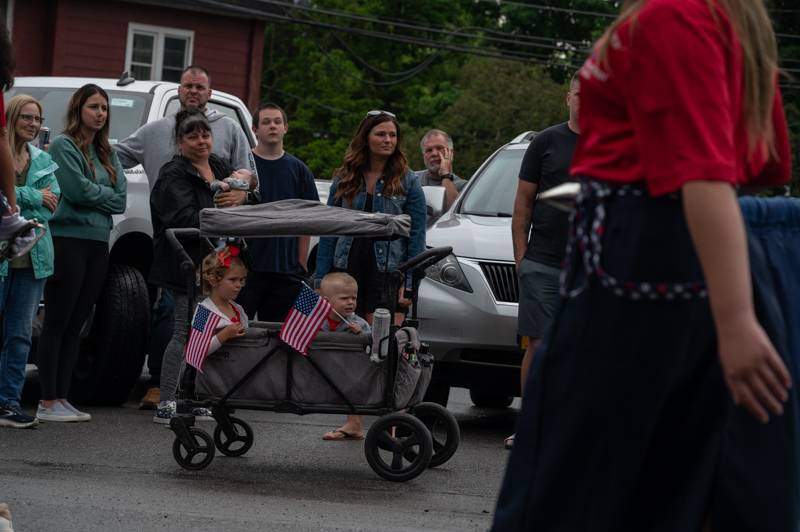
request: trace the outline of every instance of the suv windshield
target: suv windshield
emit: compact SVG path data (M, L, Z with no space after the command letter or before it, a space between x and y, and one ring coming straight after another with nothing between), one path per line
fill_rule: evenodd
M480 174L471 179L477 180L468 191L460 210L461 214L469 214L485 216L506 217L512 216L520 168L525 149L502 149L494 156L483 169Z
M111 118L109 136L109 140L112 144L126 138L145 122L153 95L146 93L142 93L119 91L108 91ZM65 126L64 122L69 100L76 89L71 88L29 87L21 87L15 86L5 94L6 102L16 94L27 94L35 98L42 104L45 120L44 125L50 128L52 137L61 133Z

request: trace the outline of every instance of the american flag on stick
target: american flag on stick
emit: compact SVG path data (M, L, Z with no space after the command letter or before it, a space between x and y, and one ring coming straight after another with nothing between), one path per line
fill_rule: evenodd
M185 350L185 359L187 363L201 371L209 350L210 344L213 338L220 320L219 316L201 304L199 304L195 312Z
M287 344L304 355L307 354L308 347L329 314L331 307L330 303L304 284L301 289L281 329L279 337Z

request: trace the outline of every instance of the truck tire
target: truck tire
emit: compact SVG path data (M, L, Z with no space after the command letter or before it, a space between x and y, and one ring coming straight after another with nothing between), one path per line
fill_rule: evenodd
M450 392L450 384L440 381L433 380L429 385L422 401L435 403L446 408L448 403Z
M141 273L131 266L112 264L109 269L103 289L96 305L90 332L82 345L81 352L73 374L70 397L75 403L117 406L123 404L128 398L141 373L148 343L150 324L150 305L147 286Z
M497 392L490 392L483 390L470 389L470 396L471 400L476 407L487 408L507 408L512 404L514 397L505 395Z

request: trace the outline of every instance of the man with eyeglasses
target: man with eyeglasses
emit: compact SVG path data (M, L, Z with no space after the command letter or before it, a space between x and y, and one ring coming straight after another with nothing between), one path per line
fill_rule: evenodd
M210 76L207 70L199 66L191 65L182 72L178 93L181 109L198 109L203 111L211 126L213 140L212 152L227 162L233 169L249 169L257 182L257 173L247 137L238 123L222 113L206 107L211 95ZM172 159L176 152L174 138L175 116L171 115L144 125L114 147L124 168L131 168L141 163L148 178L151 191L158 177L161 167ZM144 409L156 409L160 395L159 377L161 372L161 358L172 333L174 316L172 295L169 290L161 290L154 309L150 349L148 351L148 364L151 380L140 407ZM228 207L258 202L258 189L257 184L254 191L232 190L215 194L215 202L218 207Z
M449 208L455 200L467 182L453 173L453 157L454 153L452 137L440 129L431 129L421 138L420 145L426 169L415 172L419 179L422 186L441 186L445 188L445 209Z

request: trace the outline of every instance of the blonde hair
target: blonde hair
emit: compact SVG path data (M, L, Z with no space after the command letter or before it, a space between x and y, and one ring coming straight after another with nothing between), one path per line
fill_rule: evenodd
M763 0L718 0L730 19L741 47L743 56L744 84L743 112L748 132L749 153L752 154L759 145L765 145L772 156L776 157L774 133L772 127L772 108L774 100L776 77L778 70L777 43L772 25ZM597 44L598 59L606 68L609 47L611 43L611 36L627 18L634 18L630 31L634 30L636 17L648 0L626 0L620 15L608 28ZM705 0L715 20L717 14L712 0Z
M43 113L43 109L39 101L29 95L19 94L10 99L6 107L6 120L8 132L8 138L12 153L17 154L18 148L26 142L18 139L16 132L16 124L24 107L29 104L35 104L38 108L41 116Z
M213 288L219 284L231 267L236 266L242 268L246 273L248 270L243 260L236 254L232 254L230 246L226 246L223 250L210 252L203 260L200 269L198 272L198 282L201 286L204 295L210 295ZM225 259L231 259L228 266L224 264Z
M328 296L335 292L344 288L354 288L357 293L358 288L358 284L355 278L344 272L333 272L325 275L321 281L320 287L320 291L323 295Z

